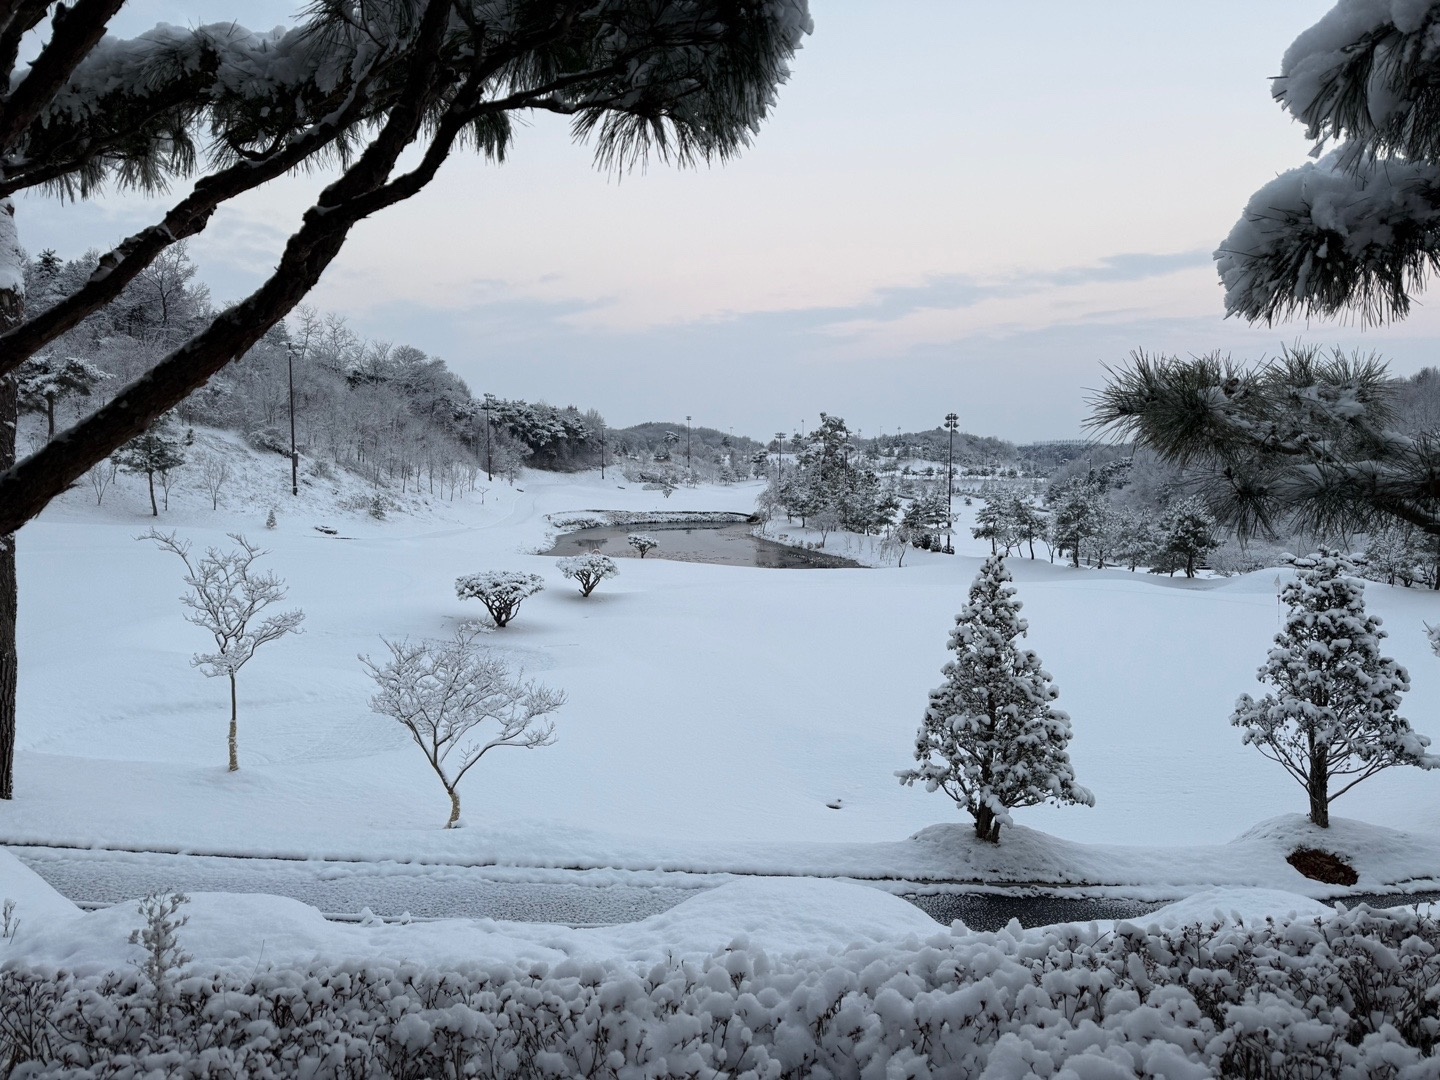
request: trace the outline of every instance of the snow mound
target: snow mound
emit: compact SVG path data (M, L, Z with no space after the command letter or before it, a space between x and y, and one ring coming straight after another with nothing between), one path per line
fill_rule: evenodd
M80 909L53 888L6 849L0 848L0 909L8 902L13 902L12 925L18 925L18 930L13 937L14 942L25 944L42 926L63 926L81 915ZM4 955L7 942L0 942L0 956Z
M1309 918L1333 916L1336 909L1321 901L1282 890L1255 888L1216 888L1202 891L1192 896L1154 911L1137 920L1127 920L1143 926L1172 928L1192 924L1233 924L1239 926L1253 925L1272 917L1279 921L1301 921Z
M731 946L761 950L773 954L807 954L840 951L848 947L897 940L908 935L932 935L940 928L928 915L902 899L872 887L833 880L761 877L741 879L704 891L669 910L636 923L588 931L598 954L645 960L666 954L707 955Z

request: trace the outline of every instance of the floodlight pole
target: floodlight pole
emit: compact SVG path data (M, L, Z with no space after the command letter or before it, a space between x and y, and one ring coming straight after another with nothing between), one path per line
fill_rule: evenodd
M288 394L290 434L290 456L292 468L292 497L298 497L298 452L296 432L294 378L293 373L293 365L296 348L293 342L287 342L286 348L287 356Z
M687 472L693 473L692 456L691 423L692 417L686 414L687 434L686 438L687 444Z
M958 413L951 412L946 415L944 426L949 434L949 444L947 478L947 541L945 550L949 555L954 553L952 537L953 523L953 448L955 432L958 428Z
M487 481L493 482L492 424L492 405L494 400L493 395L486 393L484 397L484 408L486 416L486 461Z

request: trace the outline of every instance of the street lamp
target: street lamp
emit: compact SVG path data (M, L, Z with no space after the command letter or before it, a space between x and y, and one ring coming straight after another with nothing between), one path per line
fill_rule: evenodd
M599 438L600 436L600 475L603 480L605 478L606 458L605 426L602 420L600 424Z
M492 407L495 399L492 394L486 393L484 397L484 409L486 416L486 463L487 481L493 482L492 424Z
M958 413L951 412L946 415L944 426L949 434L949 445L947 479L947 541L945 550L949 555L954 553L952 540L953 518L953 449L955 432L958 428Z
M693 472L692 459L691 421L692 417L686 414L687 434L686 438L687 444L687 472Z
M288 388L290 433L290 455L292 467L292 497L298 496L298 452L296 436L295 403L295 397L293 371L294 358L297 347L293 342L288 342L286 347L287 357Z

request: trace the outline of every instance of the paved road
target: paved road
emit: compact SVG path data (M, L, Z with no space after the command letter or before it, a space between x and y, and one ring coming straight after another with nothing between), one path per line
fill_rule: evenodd
M487 877L483 868L229 858L38 848L12 848L13 853L65 896L80 903L104 905L139 898L154 892L260 892L295 898L330 915L356 915L365 908L382 917L462 917L562 923L575 926L616 924L638 920L668 909L695 893L695 889L645 885L593 885L565 882L506 882Z
M697 893L699 875L686 875L686 885L585 883L581 874L546 873L555 880L522 882L495 880L495 868L254 859L25 847L10 850L59 891L76 902L101 905L136 899L153 892L262 892L295 898L331 916L355 916L366 908L381 917L481 917L587 926L632 922L666 910ZM904 896L945 926L957 918L975 930L997 930L1017 918L1024 927L1095 920L1137 919L1163 905L1159 902L975 893L958 891ZM1406 895L1357 894L1346 897L1347 906L1368 902L1373 906L1440 901L1440 892Z

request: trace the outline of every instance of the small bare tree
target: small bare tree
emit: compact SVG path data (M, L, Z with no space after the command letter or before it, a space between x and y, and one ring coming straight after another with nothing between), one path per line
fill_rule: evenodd
M238 711L237 674L262 645L299 631L305 614L298 609L261 618L263 611L286 597L285 582L270 571L256 572L253 563L267 553L238 534L229 534L240 548L226 552L210 547L202 558L190 559L190 543L152 529L136 539L152 541L181 558L186 568L185 583L191 588L180 600L189 609L185 619L213 634L217 651L193 656L191 663L209 677L227 676L230 690L229 771L238 771Z
M582 555L560 559L557 565L566 579L575 579L582 597L588 597L603 579L619 575L619 570L614 560L607 556L596 552L590 552Z
M118 463L113 456L101 461L89 469L86 474L97 498L97 506L102 505L104 494L115 480L119 467Z
M460 825L461 804L457 786L469 770L490 750L506 745L534 749L554 742L554 722L540 720L564 704L565 694L524 679L523 672L512 672L504 657L477 644L477 630L462 627L450 641L382 639L391 655L381 664L364 655L359 658L379 689L369 703L375 712L393 718L407 729L442 783L452 803L446 829Z
M160 470L156 475L162 490L162 507L167 513L169 496L173 488L177 486L179 479L178 475L171 469Z
M207 453L200 458L200 474L203 487L212 499L212 510L218 510L218 498L221 490L230 477L229 464L224 458L217 454Z

